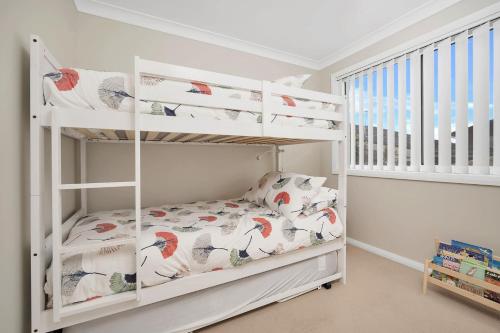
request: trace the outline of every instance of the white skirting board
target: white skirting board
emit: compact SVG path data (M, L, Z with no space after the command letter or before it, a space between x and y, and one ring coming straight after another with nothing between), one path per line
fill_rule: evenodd
M357 247L369 252L385 258L398 263L414 269L423 272L424 270L424 264L409 258L401 256L392 252L382 249L349 237L347 237L347 244Z

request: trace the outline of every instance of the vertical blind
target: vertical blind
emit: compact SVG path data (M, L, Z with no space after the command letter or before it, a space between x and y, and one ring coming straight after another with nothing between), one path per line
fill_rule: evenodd
M350 169L473 174L500 174L500 20L488 22L386 61L372 66L343 79L347 90L350 126Z

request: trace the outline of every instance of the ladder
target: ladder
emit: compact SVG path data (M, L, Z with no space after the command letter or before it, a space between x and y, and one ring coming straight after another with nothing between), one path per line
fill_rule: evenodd
M134 144L135 156L135 180L123 182L108 182L90 183L86 182L85 161L86 152L84 140L80 145L81 166L82 170L80 183L70 184L63 184L61 174L61 127L65 126L58 121L60 110L55 109L51 110L51 129L52 207L52 266L53 304L53 321L58 322L64 317L120 303L134 301L139 302L141 298L141 252L140 248L141 230L141 180L140 163L141 159L140 152L140 115L136 106L134 126L135 130ZM117 188L120 187L135 187L135 238L117 239L86 245L72 245L62 246L62 195L65 190L81 190L82 213L86 215L86 189ZM130 291L104 297L89 301L63 306L62 301L62 255L76 254L101 248L120 245L131 245L135 243L136 281L136 291Z

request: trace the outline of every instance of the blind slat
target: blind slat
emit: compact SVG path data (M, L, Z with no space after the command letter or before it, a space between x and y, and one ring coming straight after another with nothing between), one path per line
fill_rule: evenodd
M377 89L376 87L377 95L377 169L382 170L384 162L383 159L384 154L383 137L383 65L379 65L377 68Z
M494 121L493 126L494 124L493 135L494 133L493 144L493 164L492 173L500 176L500 20L496 20L493 25L494 31L493 45L494 51L494 77L493 82L494 94L493 99L494 113L493 117Z
M438 145L438 166L436 169L438 172L447 173L451 172L451 90L451 39L446 39L440 43L438 51L438 133L439 142Z
M356 150L355 117L355 78L356 77L352 76L349 82L349 104L350 126L350 168L354 170L356 163Z
M410 93L411 103L411 171L419 171L421 162L421 85L421 55L419 51L417 51L413 53L412 52L410 65L411 69Z
M473 31L473 91L474 101L473 148L473 164L472 173L477 174L489 174L489 122L488 118L489 106L489 76L488 69L489 33L489 24L484 24Z
M367 77L368 79L367 83L368 97L368 125L367 123L368 128L367 132L368 138L368 163L367 168L372 170L373 166L373 75L373 70L369 68Z
M398 138L398 171L406 171L407 149L406 120L406 55L398 59L398 125L399 129Z
M468 98L467 97L467 89L468 75L467 71L468 57L468 40L467 33L463 33L455 37L455 92L456 98L455 102L456 108L456 123L455 160L455 167L454 171L457 173L468 173L468 132L467 109Z
M359 164L360 168L364 168L364 106L365 108L364 99L364 72L360 73L359 80L358 99L359 97L358 108L359 112L358 139L358 144Z
M387 128L387 168L390 170L394 170L395 162L395 145L394 122L394 62L392 59L387 65Z
M421 170L425 172L434 172L434 162L435 164L434 156L435 152L434 145L434 46L429 46L423 50L423 149L423 156L424 162Z

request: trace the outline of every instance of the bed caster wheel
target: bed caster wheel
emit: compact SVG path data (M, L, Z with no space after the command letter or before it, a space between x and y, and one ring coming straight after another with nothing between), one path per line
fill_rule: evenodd
M325 283L321 286L324 288L328 290L331 289L332 285L331 282L326 282L328 283Z

